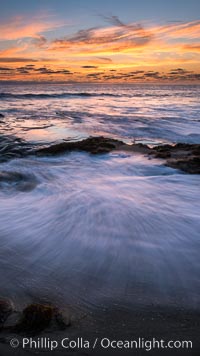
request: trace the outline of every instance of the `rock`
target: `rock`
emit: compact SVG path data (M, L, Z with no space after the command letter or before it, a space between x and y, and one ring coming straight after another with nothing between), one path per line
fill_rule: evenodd
M171 153L168 151L164 152L160 152L156 153L155 157L157 158L161 158L165 159L171 157Z
M167 166L181 170L187 173L194 174L200 174L200 144L193 144L179 143L175 145L165 145L154 147L151 153L152 154L153 154L155 158L160 158L167 159L166 164Z
M101 136L97 137L90 137L80 141L72 142L66 141L38 149L19 139L11 136L7 137L2 135L0 137L0 162L4 162L11 158L20 157L24 157L31 154L35 154L39 156L50 155L56 155L73 151L82 151L94 154L103 154L108 153L114 150L120 150L128 152L144 154L148 155L149 159L152 157L164 159L166 160L166 165L173 168L177 168L185 172L192 174L199 174L200 172L199 166L200 154L200 144L194 144L180 143L173 145L168 144L164 145L156 146L152 148L145 144L140 143L136 143L129 145L119 140ZM23 177L23 184L20 183L17 187L18 190L27 191L33 190L38 183L30 177ZM10 185L15 177L4 172L0 172L0 185L6 178Z
M5 162L10 159L19 157L25 157L28 153L29 155L29 150L31 150L31 145L17 137L10 135L0 135L0 162Z
M22 192L28 192L34 189L37 185L37 180L34 175L27 175L19 172L7 171L0 171L0 189L7 189L5 190L12 188Z
M18 332L26 332L32 334L37 334L47 328L50 327L62 330L71 325L70 317L68 312L63 313L56 307L50 304L32 304L28 306L23 310L22 316L18 323L15 325L14 330Z
M148 145L141 143L133 143L131 146L127 145L126 144L126 148L124 147L126 149L130 150L130 148L133 152L137 152L142 154L146 154L151 153L151 149L148 146Z
M200 144L198 147L196 144L192 152L194 154L192 155L200 156Z
M189 158L172 160L168 160L167 163L167 165L173 168L179 169L185 172L192 174L200 174L200 157L193 157Z
M55 312L55 308L51 305L36 304L32 304L28 306L23 310L22 318L16 326L16 331L25 331L34 334L36 334L40 332L49 326L53 318L53 316Z
M199 174L199 168L200 146L199 144L193 144L179 143L175 145L169 145L169 144L158 146L151 148L144 144L139 143L139 144L128 145L120 141L115 139L107 138L101 136L99 137L90 137L84 140L76 142L65 142L58 144L52 145L48 147L37 150L36 154L41 155L54 155L69 151L85 151L94 154L98 154L107 153L113 150L120 149L127 151L138 152L144 154L152 155L156 158L167 159L166 165L171 167L180 169L188 173L195 174Z
M20 173L16 172L12 172L0 171L0 182L7 182L12 183L18 181L23 180L24 176Z
M165 144L166 145L156 146L152 149L156 152L164 152L173 150L174 146L173 145Z
M75 142L63 142L58 144L52 145L48 147L37 150L36 153L39 155L55 155L60 154L64 152L71 151L85 151L94 154L98 154L107 153L119 147L123 144L123 142L115 139L106 138L101 136L99 137L90 137L84 140Z
M4 115L0 113L0 118L4 118L5 116Z
M3 300L5 299L0 299L0 326L2 326L5 322L9 316L14 310L14 306L12 302L9 300L7 299Z

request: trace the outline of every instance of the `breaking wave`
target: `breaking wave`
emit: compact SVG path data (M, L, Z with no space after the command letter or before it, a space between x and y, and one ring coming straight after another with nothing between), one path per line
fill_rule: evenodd
M0 98L3 99L42 99L57 98L78 97L91 97L106 96L117 97L122 96L118 94L104 93L98 93L78 92L76 94L76 92L54 93L49 94L45 93L34 93L19 94L2 92L1 94L0 92Z

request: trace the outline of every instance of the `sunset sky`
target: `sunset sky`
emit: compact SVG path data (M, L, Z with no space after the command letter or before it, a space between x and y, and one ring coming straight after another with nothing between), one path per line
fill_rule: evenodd
M99 1L91 0L9 0L1 1L0 22L0 80L37 81L92 82L145 82L154 81L159 82L200 81L200 18L200 0L185 1L181 0L142 0L138 1L130 0L103 0Z

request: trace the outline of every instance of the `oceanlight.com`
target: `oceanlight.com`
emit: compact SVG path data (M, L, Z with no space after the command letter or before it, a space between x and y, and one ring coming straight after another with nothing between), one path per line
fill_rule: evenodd
M22 338L21 340L14 338L10 340L10 346L13 348L32 349L43 350L47 350L52 351L58 349L96 349L94 348L109 349L128 350L132 349L137 350L142 349L148 352L155 349L186 349L191 350L193 346L192 341L182 341L178 340L174 341L173 340L167 341L162 339L158 340L154 338L150 340L144 338L140 338L133 340L115 340L107 338L95 338L94 340L90 341L80 337L81 338L74 339L64 338L59 341L48 338Z

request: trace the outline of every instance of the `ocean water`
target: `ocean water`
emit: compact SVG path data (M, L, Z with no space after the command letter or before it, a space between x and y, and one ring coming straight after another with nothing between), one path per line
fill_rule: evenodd
M199 99L200 95L200 86L196 86L132 85L60 85L46 84L14 85L8 84L0 87L0 112L6 116L5 122L1 124L1 132L7 132L29 140L41 141L46 140L50 141L69 138L75 139L92 135L105 135L120 138L130 142L134 140L143 140L163 142L179 142L200 143L200 119L199 115L200 107Z
M199 257L200 241L200 179L198 175L190 175L165 166L162 160L152 159L138 153L133 154L119 151L108 154L92 155L80 151L53 157L36 157L16 158L0 164L0 274L1 294L14 300L17 305L43 299L64 304L76 304L89 309L112 303L131 306L166 305L199 308L200 286L200 261ZM90 136L102 135L121 139L129 143L136 141L152 144L181 142L200 143L200 86L118 85L63 85L43 84L15 85L8 84L0 87L0 113L4 115L0 120L0 132L2 137L13 136L26 140L31 145L49 144L66 140L77 140Z

